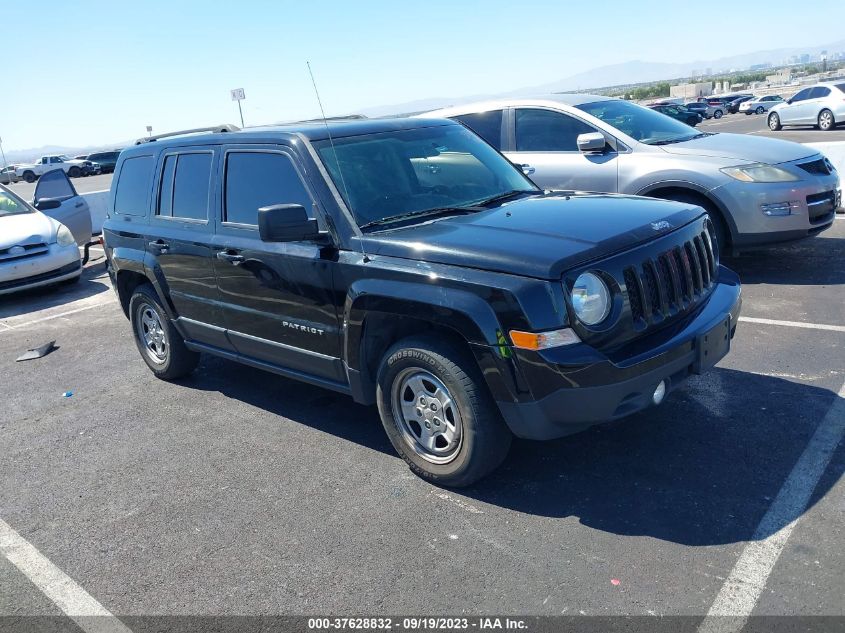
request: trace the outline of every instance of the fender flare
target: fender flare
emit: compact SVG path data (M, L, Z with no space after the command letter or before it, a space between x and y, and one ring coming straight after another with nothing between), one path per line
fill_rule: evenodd
M635 195L642 196L651 196L652 192L662 189L685 189L703 197L714 205L721 215L722 218L731 234L731 237L736 237L738 230L733 218L726 206L706 188L694 182L679 179L677 180L666 180L652 183L637 191Z

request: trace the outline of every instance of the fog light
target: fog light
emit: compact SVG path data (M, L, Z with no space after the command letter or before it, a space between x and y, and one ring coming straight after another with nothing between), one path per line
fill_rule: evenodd
M761 205L761 210L764 215L772 217L785 216L792 214L793 210L797 210L801 207L797 201L790 202L770 203Z
M656 388L653 394L652 398L654 405L659 405L663 400L665 396L666 392L666 385L665 381L661 381Z

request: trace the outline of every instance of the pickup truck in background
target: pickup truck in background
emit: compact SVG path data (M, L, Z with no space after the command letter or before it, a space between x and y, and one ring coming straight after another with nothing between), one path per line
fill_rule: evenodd
M33 182L42 175L47 172L56 169L62 169L69 177L73 178L83 176L90 169L84 160L73 159L63 155L50 155L43 156L33 164L20 164L16 169L16 175L29 183Z

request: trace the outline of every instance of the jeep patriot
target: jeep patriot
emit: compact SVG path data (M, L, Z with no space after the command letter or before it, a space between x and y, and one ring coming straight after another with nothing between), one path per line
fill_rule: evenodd
M444 486L470 485L498 466L506 456L513 435L534 439L556 438L655 406L692 375L707 371L728 352L740 309L740 282L735 274L721 265L713 225L699 205L628 196L541 190L496 150L459 123L446 120L388 119L320 122L151 140L123 151L118 159L104 235L110 275L142 358L156 376L168 381L188 375L204 352L350 395L358 403L375 404L392 445L418 475Z

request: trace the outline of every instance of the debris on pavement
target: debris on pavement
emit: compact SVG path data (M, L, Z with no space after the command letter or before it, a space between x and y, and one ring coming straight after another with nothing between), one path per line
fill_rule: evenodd
M15 360L19 362L37 359L44 357L56 349L55 341L51 341L39 347L30 349Z

